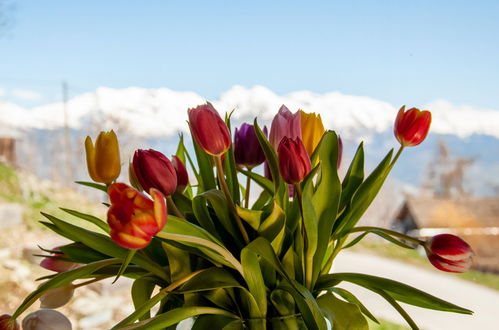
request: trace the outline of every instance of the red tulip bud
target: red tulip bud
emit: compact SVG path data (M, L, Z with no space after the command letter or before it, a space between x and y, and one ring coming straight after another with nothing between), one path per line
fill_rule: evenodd
M188 110L189 124L193 137L202 149L209 154L218 156L221 155L227 151L231 144L231 137L227 126L211 103L207 102L206 104Z
M339 169L341 165L342 158L343 152L343 144L342 140L340 136L338 136L338 154L337 165L337 169Z
M60 287L49 289L40 296L40 307L43 308L54 309L63 306L70 301L74 294L74 286L71 284Z
M175 169L177 178L177 186L176 191L182 193L185 189L189 183L188 173L184 164L180 159L180 158L173 154L172 159L172 164Z
M163 229L167 220L167 210L163 194L152 187L149 192L153 200L149 199L146 195L123 183L113 183L108 189L111 205L108 211L108 223L111 229L110 234L112 239L121 246L131 249L140 249L146 247L150 242L153 236Z
M406 111L405 110L405 106L402 106L398 113L395 123L394 132L395 136L402 146L415 146L420 144L426 137L429 131L431 120L431 113L428 111L421 111L416 108L412 108Z
M56 272L63 272L71 270L76 268L80 266L80 264L68 261L62 259L68 257L64 253L60 252L55 252L51 254L54 257L46 257L40 262L40 266L48 270ZM54 251L60 251L59 247L51 249Z
M170 196L175 192L177 184L177 175L174 167L168 158L160 152L152 149L146 150L139 149L135 153L133 159L133 172L142 188L147 192L153 187L163 193L166 196Z
M429 261L438 269L448 272L462 273L468 271L472 264L472 258L473 252L470 246L463 240L455 235L447 234L441 234L433 237L426 242L425 247Z
M61 313L57 311L48 309L42 309L30 314L23 319L22 326L23 330L72 330L72 325L68 318Z
M300 138L292 139L285 137L281 140L278 149L279 169L284 181L290 184L295 184L302 181L311 169L311 163L307 152Z
M8 314L4 314L0 316L0 330L20 330L20 327L18 323L15 319L12 319L12 316Z

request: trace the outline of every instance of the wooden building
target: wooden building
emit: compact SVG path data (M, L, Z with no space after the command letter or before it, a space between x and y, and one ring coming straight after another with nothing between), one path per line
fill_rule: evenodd
M461 199L441 198L434 196L407 196L402 206L396 214L392 224L393 229L415 236L426 238L443 233L448 233L460 236L471 245L475 253L474 268L499 274L499 198L471 198Z

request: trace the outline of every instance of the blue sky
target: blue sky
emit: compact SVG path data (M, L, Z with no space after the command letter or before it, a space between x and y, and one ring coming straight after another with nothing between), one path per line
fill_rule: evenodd
M99 86L120 87L137 86L151 88L166 87L176 90L192 90L209 99L213 99L233 85L263 85L280 94L303 89L318 92L338 91L348 94L368 96L393 103L420 106L436 99L445 99L454 103L499 109L499 1L218 1L63 1L9 0L17 5L13 16L16 23L0 36L0 99L28 106L58 100L60 96L60 81L67 78L72 96ZM35 91L31 95L22 91Z

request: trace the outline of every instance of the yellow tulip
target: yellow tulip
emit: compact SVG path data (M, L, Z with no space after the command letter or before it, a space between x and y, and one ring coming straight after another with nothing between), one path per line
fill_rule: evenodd
M302 141L309 156L311 155L319 143L325 131L321 118L320 113L318 116L314 113L306 113L302 110L299 110L300 114L301 125Z
M86 156L88 172L90 176L94 181L108 184L116 180L120 173L121 169L119 147L117 137L113 130L109 132L100 132L94 145L91 138L88 135L85 141Z

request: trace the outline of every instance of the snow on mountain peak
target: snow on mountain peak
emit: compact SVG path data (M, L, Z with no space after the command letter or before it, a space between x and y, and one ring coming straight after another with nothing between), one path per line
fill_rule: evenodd
M280 106L284 104L292 111L302 109L308 112L320 113L326 127L336 130L346 137L360 137L365 138L372 133L379 133L391 129L398 109L389 103L363 96L346 95L339 92L319 94L308 91L298 91L283 95L278 95L263 86L254 86L250 88L235 85L212 102L221 114L235 109L233 117L237 123L244 121L252 122L257 116L262 124L268 124ZM101 87L92 93L84 93L68 101L68 123L70 127L78 129L89 129L97 125L102 129L109 129L118 124L123 124L134 133L141 136L170 136L180 131L187 131L187 109L206 102L204 98L193 92L174 91L166 88L150 89L135 87L120 89ZM464 137L474 134L482 134L499 137L499 111L490 109L478 109L467 106L456 106L444 100L436 100L423 108L431 110L433 115L432 133L451 134ZM64 126L64 108L62 103L53 103L30 109L26 109L10 103L0 103L0 124L18 128L33 128L54 129Z

